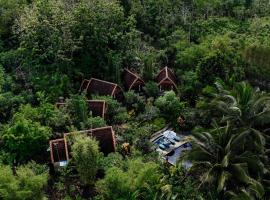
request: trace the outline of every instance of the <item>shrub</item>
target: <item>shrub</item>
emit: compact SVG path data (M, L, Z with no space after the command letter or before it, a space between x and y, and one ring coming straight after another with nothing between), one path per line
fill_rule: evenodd
M30 167L26 165L27 166L20 166L16 171L16 175L13 174L13 172L9 166L0 166L0 198L3 199L7 200L26 199L40 200L44 198L44 193L43 189L47 184L47 180L48 176L46 172L38 173L36 169L31 169Z
M34 156L39 155L45 152L47 146L47 142L51 135L51 129L48 127L40 125L40 123L27 119L19 113L14 115L11 123L5 126L3 130L0 134L0 138L4 143L4 149L11 154L13 158L20 162L24 162L31 158Z
M122 107L120 103L113 99L109 96L94 96L93 98L95 99L104 100L106 101L108 108L106 115L107 117L107 121L110 123L114 123L118 124L126 122L129 118L129 116L125 107Z
M165 94L157 99L155 102L155 104L160 110L162 114L166 119L167 120L173 123L175 123L180 114L181 110L183 109L185 104L182 102L180 100L173 91L167 91L169 92L165 92Z
M138 140L139 140L146 137L146 138L150 139L150 136L152 132L152 126L148 125L144 125L136 123L132 123L128 125L128 126L124 131L122 135L124 141L130 143L131 145Z
M68 129L67 127L71 125L72 123L71 116L66 107L62 107L58 110L55 105L48 102L48 99L43 92L37 92L36 95L39 105L35 107L31 106L30 104L22 105L20 107L18 113L26 119L28 119L39 123L44 126L48 126L52 128L53 130L57 132L67 131Z
M124 167L125 163L124 159L123 161L123 156L120 154L116 152L115 153L111 153L107 156L102 159L101 165L102 167L105 171L113 167L117 167L120 168Z
M2 92L2 87L4 84L4 78L5 76L3 67L0 63L0 92Z
M153 144L150 141L150 137L146 135L144 136L142 136L135 141L135 145L136 149L141 151L143 155L144 154L149 154L152 150L151 148Z
M3 122L9 120L12 116L13 112L16 112L21 104L25 103L26 101L23 96L19 95L15 95L11 92L6 92L4 93L0 93L0 122Z
M117 114L115 115L114 116L112 120L113 120L112 122L116 124L121 124L127 122L129 118L129 116L127 112L126 108L122 107L121 106L118 110Z
M163 118L156 118L155 120L154 118L152 125L154 126L154 130L156 131L160 130L166 126L166 120Z
M88 109L85 96L78 95L74 95L69 99L67 101L67 108L70 115L71 117L72 115L72 120L74 125L79 128L83 128L88 119ZM80 127L77 126L80 125Z
M99 168L99 163L102 155L99 151L99 149L98 142L92 138L91 138L84 136L77 136L73 145L72 146L72 155L78 172L81 180L84 184L89 185L93 185L96 177L96 174Z
M145 109L145 103L143 97L140 96L133 91L130 91L125 93L125 102L128 108L131 109L135 109L138 113L139 111L139 113L144 111Z
M155 82L151 81L149 83L148 81L145 85L144 89L148 97L152 97L156 98L159 94L159 90L158 86Z
M138 158L133 160L129 160L126 167L123 168L119 167L115 167L109 168L106 172L105 178L97 182L96 188L99 193L99 197L106 200L129 199L140 199L153 200L160 188L160 182L161 176L159 172L159 167L156 163L150 162L144 162Z
M86 123L86 128L95 128L102 127L106 125L106 123L104 119L98 116L99 117L92 117L88 118L88 119Z
M151 120L160 116L160 111L157 107L152 105L152 104L149 105L148 103L145 108L145 109L144 113L143 113L138 116L138 120L143 121L151 121Z

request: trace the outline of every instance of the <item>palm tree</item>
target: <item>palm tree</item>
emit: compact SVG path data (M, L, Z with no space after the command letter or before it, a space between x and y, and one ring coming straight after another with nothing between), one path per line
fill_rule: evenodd
M190 170L195 170L201 174L200 176L201 186L207 184L216 184L217 191L222 199L231 198L236 198L251 199L256 198L260 199L264 194L264 189L262 185L259 181L265 169L263 164L258 156L254 153L248 150L245 150L243 142L247 134L245 130L241 133L235 132L228 122L227 125L223 127L219 127L215 126L210 132L195 132L190 138L193 145L192 151L186 155L186 160L187 159L193 162L193 166Z
M266 126L270 124L270 94L263 92L258 89L253 89L249 84L245 82L237 83L232 90L225 90L222 83L217 81L216 85L219 91L215 96L217 96L211 101L210 105L215 108L219 110L223 116L222 122L229 120L239 127L253 128L259 130L263 130Z
M216 87L208 89L208 93L212 99L205 102L204 110L209 113L212 118L217 120L223 125L230 122L234 132L238 134L238 138L241 138L237 147L243 151L253 152L260 160L264 165L264 175L262 181L266 190L270 191L270 182L268 181L270 176L270 163L269 159L270 151L269 137L270 129L270 95L257 89L253 89L248 83L244 82L238 83L232 82L228 85L225 85L220 79L215 83Z

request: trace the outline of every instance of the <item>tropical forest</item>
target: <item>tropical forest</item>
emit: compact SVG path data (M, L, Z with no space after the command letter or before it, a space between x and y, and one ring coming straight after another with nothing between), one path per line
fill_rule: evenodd
M0 200L270 200L270 0L0 0Z

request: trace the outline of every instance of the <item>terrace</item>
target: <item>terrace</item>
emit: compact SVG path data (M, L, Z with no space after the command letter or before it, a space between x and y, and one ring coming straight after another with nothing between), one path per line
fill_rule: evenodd
M176 165L177 162L183 151L191 150L191 145L187 140L187 136L181 135L171 130L165 130L167 131L162 132L157 136L151 140L154 145L154 149L159 153L162 158L172 165ZM191 164L192 163L183 163L183 166L188 168Z

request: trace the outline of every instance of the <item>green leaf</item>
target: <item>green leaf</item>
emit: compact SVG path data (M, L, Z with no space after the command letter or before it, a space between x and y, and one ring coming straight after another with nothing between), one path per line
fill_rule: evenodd
M219 177L218 182L218 186L217 191L218 193L224 190L224 187L227 180L230 176L231 175L227 172L223 171Z
M235 178L244 183L248 184L250 182L250 178L247 173L247 165L245 164L232 164L231 167L232 165L232 170L235 177Z
M224 168L228 167L229 163L229 160L231 152L230 152L227 154L226 155L223 159L221 164L223 168L224 166Z

